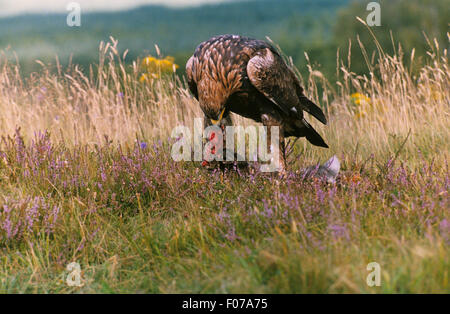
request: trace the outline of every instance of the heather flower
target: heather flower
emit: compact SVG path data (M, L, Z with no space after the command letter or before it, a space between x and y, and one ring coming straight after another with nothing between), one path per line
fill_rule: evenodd
M447 245L450 245L450 221L446 219L444 219L440 222L439 227L440 233L444 240Z
M331 233L332 237L335 239L339 239L343 238L347 240L349 240L350 239L348 230L344 224L338 224L334 223L329 225L328 228Z
M57 206L52 206L42 197L26 197L23 199L17 199L19 200L9 199L5 200L5 204L0 207L0 242L7 240L19 240L23 239L24 235L43 230L49 234L54 232L56 223L58 222L60 208Z

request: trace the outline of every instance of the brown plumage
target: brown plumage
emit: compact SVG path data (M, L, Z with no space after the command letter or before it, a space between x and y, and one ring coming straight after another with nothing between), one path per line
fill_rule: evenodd
M321 109L303 95L303 90L296 76L273 47L264 41L252 39L235 35L225 35L214 37L198 46L193 55L187 62L186 71L190 90L198 100L201 108L208 119L230 121L229 116L230 111L268 126L279 126L282 144L285 136L306 137L308 141L317 146L328 147L321 137L304 118L303 111L307 112L326 125L327 121Z

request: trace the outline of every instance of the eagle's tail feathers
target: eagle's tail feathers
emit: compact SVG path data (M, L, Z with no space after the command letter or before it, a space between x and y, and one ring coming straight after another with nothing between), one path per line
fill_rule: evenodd
M304 118L303 121L303 122L307 129L305 133L306 139L312 144L316 146L327 148L329 148L329 147L325 142L319 133L316 131L314 129Z
M319 107L311 101L306 97L301 95L300 100L300 101L305 111L306 111L317 119L324 124L327 124L327 120L321 108Z

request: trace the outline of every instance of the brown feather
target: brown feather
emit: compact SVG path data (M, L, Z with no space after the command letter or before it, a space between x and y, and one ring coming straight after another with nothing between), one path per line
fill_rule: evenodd
M326 119L321 109L304 96L303 89L294 73L287 65L274 48L266 42L235 35L216 36L200 44L186 65L186 73L190 90L198 100L201 108L207 117L215 120L223 109L260 122L270 121L271 125L279 125L282 129L282 133L286 136L306 137L316 145L322 146L326 145L321 138L303 118L303 111L308 112L325 124Z

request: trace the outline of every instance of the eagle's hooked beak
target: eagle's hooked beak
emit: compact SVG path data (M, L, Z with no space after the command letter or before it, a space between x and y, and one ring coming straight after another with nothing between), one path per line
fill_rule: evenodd
M210 119L213 124L215 125L219 124L223 117L225 110L225 109L224 107L218 117L218 120Z

